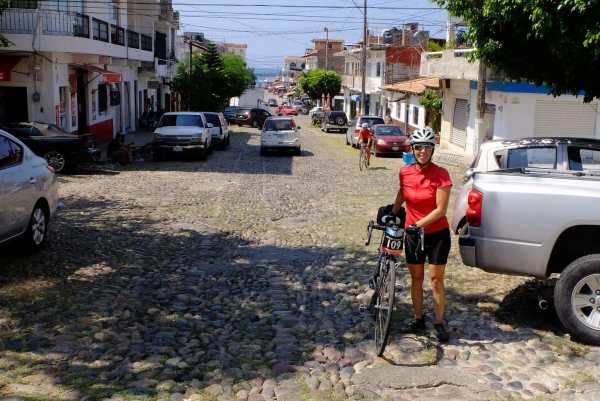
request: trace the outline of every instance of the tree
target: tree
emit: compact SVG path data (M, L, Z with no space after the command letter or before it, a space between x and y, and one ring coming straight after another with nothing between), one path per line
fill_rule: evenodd
M523 79L539 85L547 84L554 95L584 93L584 100L588 102L596 98L600 98L600 43L600 2L593 0L433 0L439 5L448 9L451 14L462 18L469 26L467 37L476 49L474 56L512 79Z
M298 81L298 85L307 95L313 99L319 99L324 95L335 95L339 93L341 89L342 79L340 75L333 71L327 71L320 69L316 69L302 74Z
M203 110L212 111L221 110L227 105L230 98L240 96L255 79L253 73L239 56L230 54L220 55L212 43L206 52L200 55L193 55L192 62L192 73L190 78L189 64L187 60L179 65L178 70L173 82L173 89L181 94L185 107L191 110Z
M1 34L0 35L0 47L7 47L11 45L13 43L8 40ZM2 16L3 12L9 5L9 0L0 0L0 16Z
M432 52L436 52L444 50L444 47L436 42L431 40L429 40L428 43L428 51Z
M440 132L441 128L441 121L442 103L443 105L442 97L438 95L434 90L427 89L420 99L420 104L423 105L426 111L426 114L429 118L429 123L432 129L436 132Z

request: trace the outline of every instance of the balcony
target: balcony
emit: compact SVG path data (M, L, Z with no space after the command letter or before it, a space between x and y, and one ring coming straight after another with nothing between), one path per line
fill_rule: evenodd
M22 51L31 51L69 53L77 53L109 56L119 58L129 58L135 60L153 60L153 50L152 37L145 35L141 35L141 50L137 50L140 46L140 36L137 32L127 31L122 27L109 24L105 21L80 13L45 10L10 8L4 10L0 17L0 32L10 41L14 44L9 50Z
M421 58L420 75L424 77L428 77L446 79L459 79L476 80L478 76L479 61L470 62L468 55L472 54L475 49L453 49L439 52L434 52L422 53Z
M342 75L342 86L350 89L354 91L362 91L362 77L359 73L358 75ZM367 75L365 85L365 90L367 94L374 93L380 91L383 85L383 81L382 77L368 76Z

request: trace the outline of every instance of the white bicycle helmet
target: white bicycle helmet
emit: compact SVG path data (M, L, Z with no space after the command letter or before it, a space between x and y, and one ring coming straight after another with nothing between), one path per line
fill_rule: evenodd
M410 145L419 144L430 144L435 146L436 142L435 136L433 132L430 128L426 128L422 130L415 130L412 134L409 143Z
M368 128L369 127L368 123L362 123L362 128Z

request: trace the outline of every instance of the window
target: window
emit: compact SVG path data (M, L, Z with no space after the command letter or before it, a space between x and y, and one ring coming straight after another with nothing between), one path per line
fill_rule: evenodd
M38 7L38 1L36 0L10 0L8 3L7 7L10 8L33 9L37 9Z
M21 162L23 150L20 146L11 141L7 137L0 136L0 169L6 168Z
M125 43L125 39L124 28L119 27L116 25L111 25L111 43L121 45L123 46Z
M381 77L381 63L378 62L376 65L376 75L377 77Z
M163 115L158 126L158 127L173 126L185 126L200 127L204 127L202 119L200 115L186 114L169 114L167 115Z
M412 125L418 126L419 122L419 108L415 106L414 108L413 106L412 121Z
M139 49L140 45L140 34L134 31L127 30L127 36L128 46L132 48Z
M600 171L600 149L589 148L575 147L568 147L569 169L577 171Z
M98 40L106 42L110 41L109 40L108 29L108 25L106 22L93 18L92 22L93 38L94 40Z
M141 34L141 49L144 50L148 51L152 51L152 37L147 35Z
M497 152L496 157L500 168L535 168L556 169L556 147L532 147L530 148L523 148L509 149L507 153L507 160L505 160L501 152Z
M265 124L265 130L272 131L280 131L293 130L295 127L293 120L289 119L283 119L279 120L267 120Z
M98 107L99 113L104 113L107 111L108 103L108 97L107 90L108 92L107 84L99 84L98 87Z
M203 114L205 115L206 122L209 123L213 124L214 127L219 127L221 126L221 122L218 115L216 114L208 113Z

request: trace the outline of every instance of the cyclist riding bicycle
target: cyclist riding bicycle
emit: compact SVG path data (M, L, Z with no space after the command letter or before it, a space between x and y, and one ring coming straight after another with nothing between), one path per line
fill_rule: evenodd
M445 294L444 275L451 244L449 227L446 215L452 182L447 170L433 163L432 159L436 142L434 133L429 129L415 131L411 136L410 143L416 160L415 164L402 167L399 175L400 186L392 212L397 214L405 203L406 215L405 227L406 231L405 255L412 282L411 293L414 311L414 320L410 325L411 332L419 332L425 329L425 321L423 313L423 283L425 262L429 262L429 268L435 316L434 325L439 341L444 342L448 341L449 335L444 324ZM424 245L420 242L424 237ZM421 230L425 231L422 237Z
M367 123L363 123L358 135L358 143L359 149L363 144L366 146L367 164L368 165L370 164L371 150L372 143L373 139L373 135Z

